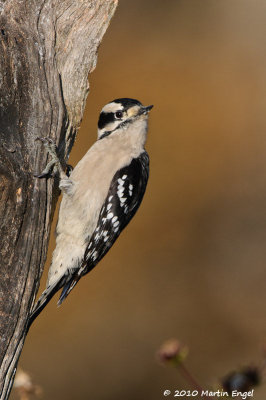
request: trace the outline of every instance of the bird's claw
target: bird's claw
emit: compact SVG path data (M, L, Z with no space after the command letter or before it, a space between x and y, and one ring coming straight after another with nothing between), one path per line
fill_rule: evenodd
M41 174L37 174L37 173L32 175L36 178L42 179L43 178L47 178L49 174L50 177L50 172L47 173L43 171Z
M49 177L52 176L51 171L52 173L54 169L58 170L60 167L60 161L57 155L57 150L55 142L50 138L46 137L37 137L36 140L38 140L42 142L47 149L49 154L51 155L52 159L46 166L44 170L39 174L34 174L34 177L41 178Z
M73 170L74 169L72 165L68 164L66 166L66 173L67 177L71 177L70 176Z
M55 141L54 143L53 139L46 137L36 137L35 141L39 140L40 141L44 143L48 143L55 144Z

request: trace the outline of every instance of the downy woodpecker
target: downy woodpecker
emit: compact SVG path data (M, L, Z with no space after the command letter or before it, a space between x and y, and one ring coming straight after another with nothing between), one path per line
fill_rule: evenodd
M56 146L50 138L38 138L43 142L52 158L45 169L38 177L46 177L52 169L56 169L59 173L60 181L59 186L63 194L56 230L56 245L48 275L47 287L35 305L30 318L30 324L42 310L57 291L63 287L58 303L60 305L77 283L81 277L91 271L105 255L112 246L120 234L135 214L144 196L149 174L149 158L144 146L146 141L148 122L148 114L153 106L143 106L139 101L128 98L120 98L112 101L103 107L100 114L98 124L98 139L76 166L68 177L63 170L56 152Z

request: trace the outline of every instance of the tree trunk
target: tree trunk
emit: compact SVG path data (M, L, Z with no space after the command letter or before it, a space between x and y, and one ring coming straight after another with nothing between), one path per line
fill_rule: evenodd
M34 178L33 174L42 170L47 163L47 154L35 140L38 136L48 136L56 141L62 159L67 159L81 121L89 88L88 75L95 67L98 47L117 6L117 0L0 0L0 228L0 364L0 400L7 399L11 388L17 362L24 342L26 325L29 312L36 295L46 256L51 221L58 194L58 183L53 180L39 179Z

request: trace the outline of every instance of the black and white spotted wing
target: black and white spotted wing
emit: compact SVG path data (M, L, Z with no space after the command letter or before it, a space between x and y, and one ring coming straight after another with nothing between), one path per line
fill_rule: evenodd
M61 303L69 293L81 277L90 271L104 256L114 243L122 231L130 221L135 214L140 205L145 192L149 174L149 158L147 152L142 152L139 157L132 159L131 163L118 171L113 178L105 201L101 209L96 229L91 237L87 247L82 265L66 284L61 294L59 302Z
M96 229L91 238L86 251L85 257L89 270L99 262L113 244L121 232L131 220L140 205L145 192L148 179L149 169L149 160L147 152L143 152L138 158L134 158L129 165L121 169L117 172L112 180L105 202L102 207Z

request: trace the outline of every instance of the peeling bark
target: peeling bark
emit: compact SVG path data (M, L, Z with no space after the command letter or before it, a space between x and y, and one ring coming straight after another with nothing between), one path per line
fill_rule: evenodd
M37 136L48 136L56 141L62 159L67 159L81 121L89 88L88 75L95 67L97 58L97 50L117 6L117 0L0 0L0 236L0 400L7 399L11 387L15 369L25 338L25 329L29 312L37 292L46 256L51 221L58 194L58 182L40 180L33 177L34 172L41 171L47 162L47 156L42 146L36 145L35 140Z

